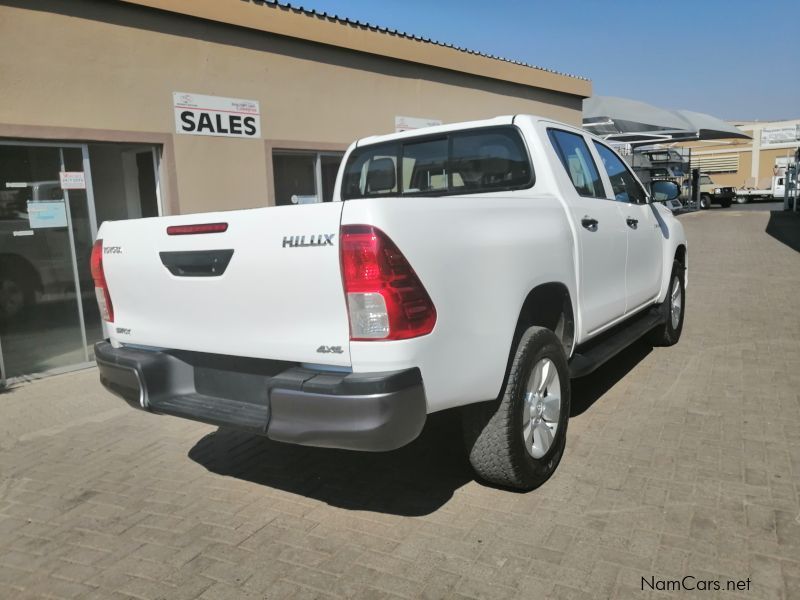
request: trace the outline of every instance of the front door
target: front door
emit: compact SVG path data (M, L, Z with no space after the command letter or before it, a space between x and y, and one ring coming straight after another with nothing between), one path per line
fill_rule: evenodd
M653 207L647 201L646 192L626 164L609 147L595 141L595 146L611 185L611 192L622 213L627 231L627 263L625 280L626 292L626 313L635 312L655 299L660 290L662 267L662 232Z

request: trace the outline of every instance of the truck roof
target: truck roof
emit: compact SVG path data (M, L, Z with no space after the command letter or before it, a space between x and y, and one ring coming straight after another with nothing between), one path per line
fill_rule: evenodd
M356 141L355 146L388 142L425 135L431 135L439 133L445 133L458 130L482 127L512 124L516 118L523 117L535 121L545 120L549 122L559 123L558 121L535 115L502 115L494 118L472 121L452 123L395 133L365 137ZM575 126L564 124L566 126L574 128Z

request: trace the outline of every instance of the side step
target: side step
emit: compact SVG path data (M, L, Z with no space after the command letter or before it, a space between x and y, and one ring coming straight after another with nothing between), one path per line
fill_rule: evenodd
M263 434L266 430L269 420L269 406L265 404L257 404L194 393L177 396L166 396L151 399L149 409L156 413L180 417L215 425L224 425Z
M586 376L623 350L645 335L655 327L664 323L664 316L659 307L654 307L615 327L596 338L577 348L569 362L570 378L576 378Z

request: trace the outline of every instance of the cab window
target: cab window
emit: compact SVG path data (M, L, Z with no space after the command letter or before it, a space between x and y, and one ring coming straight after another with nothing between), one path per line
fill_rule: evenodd
M499 126L452 132L439 135L413 137L388 144L374 144L356 148L349 157L345 167L342 191L342 199L370 198L384 196L434 196L496 192L530 188L534 183L534 173L524 142L518 129L512 126Z
M597 168L583 136L562 130L554 129L548 129L548 136L575 189L580 196L586 197L605 198L605 192Z
M627 166L612 150L602 144L595 142L594 143L610 181L615 200L622 202L642 204L646 202L646 193Z

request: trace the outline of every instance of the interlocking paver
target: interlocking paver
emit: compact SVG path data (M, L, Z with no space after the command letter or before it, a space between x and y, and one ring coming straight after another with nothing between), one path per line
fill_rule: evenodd
M475 483L462 451L454 414L433 416L419 441L391 454L364 454L291 446L186 421L133 412L103 390L91 370L30 383L0 394L0 598L232 599L329 598L626 598L642 596L641 577L679 578L687 574L723 580L751 577L752 589L730 598L800 598L800 345L800 255L790 245L800 242L800 220L765 211L711 210L682 217L690 242L690 270L684 339L672 349L653 349L638 343L588 379L574 382L573 415L566 454L556 475L537 491L520 495ZM648 592L648 598L672 598L667 592Z

